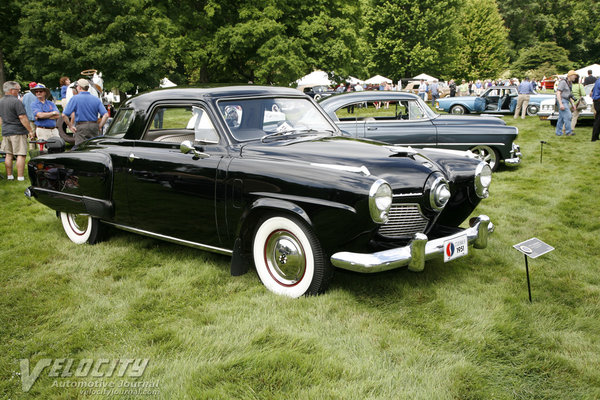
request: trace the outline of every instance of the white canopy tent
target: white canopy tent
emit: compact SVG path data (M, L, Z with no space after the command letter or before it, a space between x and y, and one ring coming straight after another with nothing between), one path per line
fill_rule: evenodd
M416 80L420 80L422 79L426 81L432 81L438 78L436 78L424 73L418 75L412 78Z
M297 87L300 90L305 87L324 85L329 86L335 84L335 82L330 80L328 74L325 72L320 70L316 70L305 76L301 78L296 81Z
M596 77L600 77L600 65L598 64L593 64L579 69L575 71L579 76L580 78L584 78L588 76L588 71L592 69L592 75Z
M380 84L386 82L391 84L392 82L392 80L388 78L384 77L380 75L376 75L370 78L365 81L366 84Z
M350 85L362 84L360 85L365 84L365 81L359 79L351 76L349 76L347 80L346 78L346 82L352 84Z
M166 88L178 86L176 84L171 81L166 77L160 80L160 88Z

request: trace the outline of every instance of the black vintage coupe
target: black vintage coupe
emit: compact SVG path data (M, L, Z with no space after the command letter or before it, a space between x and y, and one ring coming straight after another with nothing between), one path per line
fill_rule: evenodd
M166 89L143 94L128 100L120 109L107 135L91 139L69 152L45 154L32 159L28 165L31 185L25 193L58 212L67 236L76 243L94 243L101 240L107 225L209 251L232 255L231 274L244 274L253 263L260 278L269 291L293 297L324 292L333 275L333 266L355 271L374 272L405 266L412 270L423 270L425 261L438 256L448 261L467 254L469 245L484 249L493 226L487 216L472 217L467 228L458 228L487 194L492 172L487 164L464 152L419 150L345 137L312 99L294 89L246 86L203 89Z
M520 164L521 156L520 148L514 141L518 134L518 128L509 126L499 118L493 117L442 115L433 112L425 102L417 96L412 94L392 91L365 91L332 96L323 100L319 104L344 132L354 137L372 139L395 144L408 145L416 147L435 147L459 150L469 150L488 162L493 171L502 163L513 166Z

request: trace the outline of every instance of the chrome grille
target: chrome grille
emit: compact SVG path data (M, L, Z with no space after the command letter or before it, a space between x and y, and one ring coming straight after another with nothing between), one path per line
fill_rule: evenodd
M389 219L386 224L379 228L379 234L384 237L393 239L410 237L415 233L423 233L425 230L429 221L422 213L418 204L392 204L389 214Z

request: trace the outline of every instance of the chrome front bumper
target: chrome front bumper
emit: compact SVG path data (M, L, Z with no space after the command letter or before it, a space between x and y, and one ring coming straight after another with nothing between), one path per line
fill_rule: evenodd
M335 267L362 273L372 273L384 271L406 266L413 271L422 271L427 260L443 256L444 242L466 234L469 245L479 249L487 248L488 237L494 230L494 226L487 215L481 215L471 220L471 227L455 234L429 241L426 235L421 233L415 234L413 240L406 246L374 253L363 253L341 252L331 255L331 262Z
M519 165L521 162L522 154L520 150L520 146L514 143L512 145L512 149L510 153L511 157L504 160L505 165L513 166L515 165Z

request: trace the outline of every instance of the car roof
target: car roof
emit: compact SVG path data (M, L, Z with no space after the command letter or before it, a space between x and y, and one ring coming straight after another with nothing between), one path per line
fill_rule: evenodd
M308 97L298 90L293 88L276 87L272 86L242 85L236 86L224 86L206 87L180 88L156 89L133 97L127 100L124 106L126 108L144 109L150 104L159 100L189 100L212 99L238 97L282 96L291 96Z
M352 92L333 95L322 100L318 103L323 107L339 106L337 105L344 104L355 101L372 101L381 99L383 97L390 100L404 100L409 99L414 100L420 98L416 95L408 92L392 91L361 91L357 92Z

